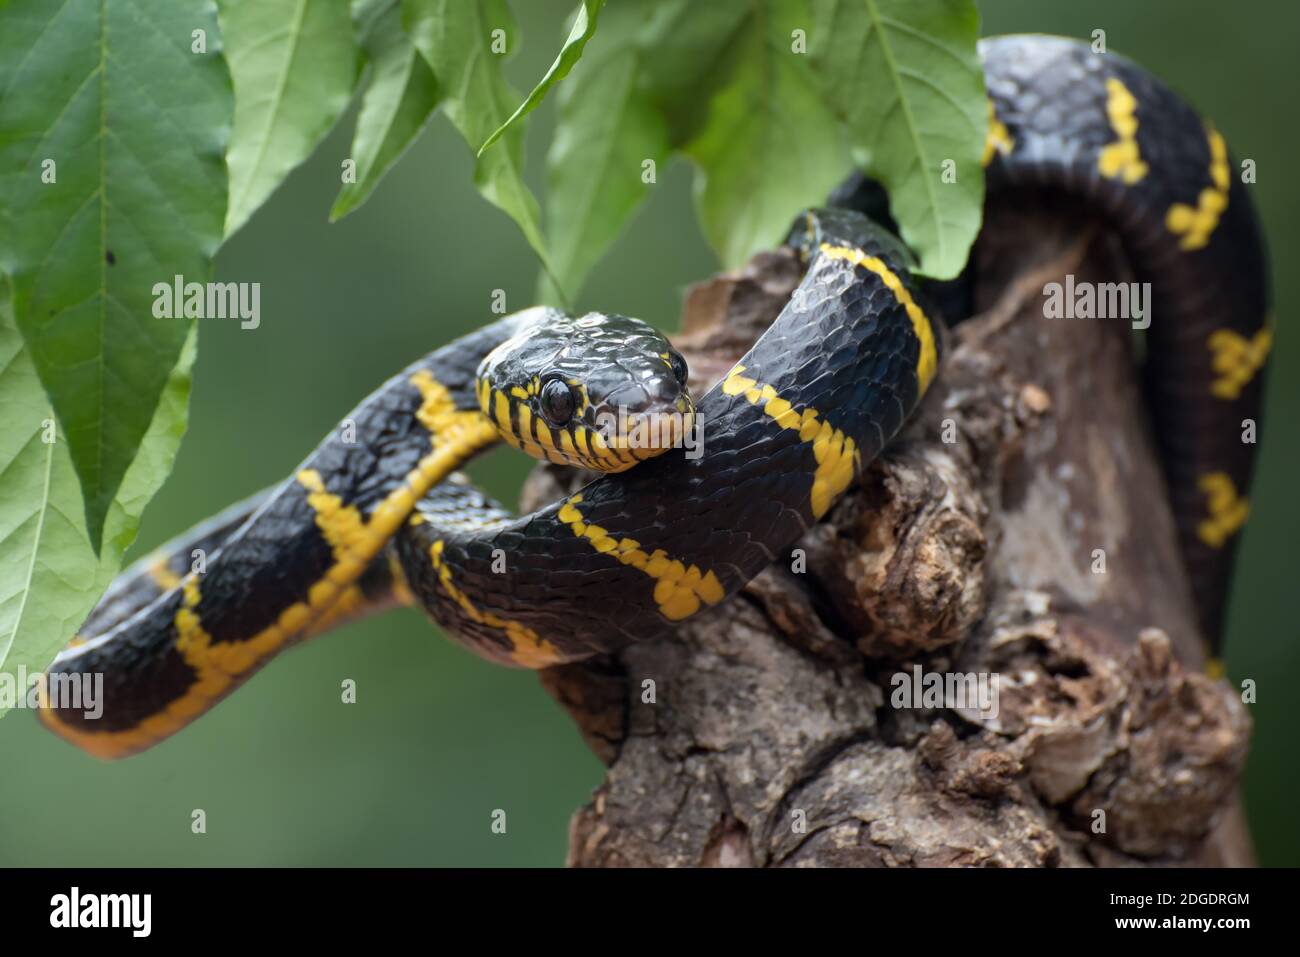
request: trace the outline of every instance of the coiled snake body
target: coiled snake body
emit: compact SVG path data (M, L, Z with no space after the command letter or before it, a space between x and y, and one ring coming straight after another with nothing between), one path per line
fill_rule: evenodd
M776 321L723 380L692 404L680 355L654 329L622 316L571 317L543 308L507 317L424 357L373 393L281 484L177 539L123 573L49 672L105 674L104 715L94 721L71 709L43 709L46 725L92 753L109 758L134 753L177 731L229 693L283 647L355 615L397 602L419 602L447 631L487 658L530 668L574 660L660 634L732 595L818 521L906 420L939 369L938 320L901 242L857 211L832 208L803 214L787 239L807 260L807 274ZM997 38L982 45L991 110L985 159L991 204L1020 189L1073 197L1098 210L1122 240L1138 280L1152 283L1146 378L1174 510L1207 636L1217 637L1237 533L1245 517L1253 448L1240 440L1243 419L1258 419L1262 368L1270 342L1266 265L1256 220L1218 132L1142 69L1072 41L1038 36ZM454 473L469 457L502 439L535 456L609 472L579 493L530 515L513 517ZM673 424L647 444L600 428L600 416L617 410ZM859 176L835 194L851 208L870 190ZM703 426L702 454L694 455L678 440ZM195 549L207 559L194 571Z

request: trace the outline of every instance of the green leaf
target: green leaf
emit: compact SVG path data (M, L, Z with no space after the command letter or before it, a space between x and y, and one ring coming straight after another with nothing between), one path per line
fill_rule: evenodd
M16 0L0 7L0 269L12 276L14 317L31 363L67 437L66 453L84 492L85 521L92 546L99 548L106 515L145 434L192 323L152 316L152 286L180 274L195 281L208 279L211 258L221 239L227 182L222 157L231 111L230 81L219 55L213 6L205 0L120 0L99 4ZM192 31L202 31L209 51L192 53Z
M470 148L475 148L505 121L517 97L502 75L500 64L517 38L514 22L503 0L403 0L403 26L428 63L445 95L444 109ZM549 273L550 267L540 224L540 212L537 201L523 180L523 123L519 121L506 130L498 147L477 158L474 180L483 197L513 218ZM493 52L494 41L506 44L502 52Z
M353 25L354 33L360 48L364 49L377 26L393 8L400 9L400 0L350 0L350 14Z
M688 0L623 0L603 11L598 52L588 52L561 90L556 133L548 154L547 195L548 235L554 272L567 291L574 293L653 187L642 181L643 163L650 159L657 167L667 160L670 147L682 145L701 127L711 93L728 75L733 40L745 30L751 10L747 3L729 2L701 4ZM542 299L554 301L557 289L542 283Z
M982 69L977 54L978 14L973 0L813 0L813 25L809 32L809 50L826 98L849 129L853 149L861 155L867 172L882 182L891 197L891 210L908 244L919 253L924 273L943 280L959 274L980 226L983 198L983 170L980 162L987 121ZM951 160L956 182L944 182L944 164Z
M563 289L573 294L652 188L643 181L643 164L649 159L656 167L664 162L669 148L668 126L637 79L641 71L641 53L625 49L597 61L584 61L562 95L556 133L548 154L547 191L548 229L553 273Z
M387 171L416 138L437 106L442 95L432 71L402 30L400 0L389 0L371 13L375 18L363 35L363 49L372 66L372 77L363 96L350 156L355 163L355 181L343 185L331 211L330 220L335 221L361 205Z
M792 32L809 24L804 3L785 0L757 0L740 36L735 71L710 101L703 129L685 148L699 166L695 197L704 232L728 268L740 265L751 254L779 243L795 215L805 207L823 202L827 193L851 169L851 159L837 121L820 96L805 55L792 50Z
M524 101L506 121L493 132L478 150L479 156L497 141L509 127L539 105L551 87L566 76L581 57L584 47L596 30L599 13L606 0L583 0L568 37L552 65Z
M191 328L175 367L169 373L155 415L107 513L102 550L97 557L88 540L79 485L67 444L61 433L53 443L44 439L56 436L54 415L37 375L32 353L15 325L5 277L0 276L0 404L6 411L6 428L0 431L0 615L0 671L17 679L23 668L31 675L44 669L86 617L121 566L123 553L134 539L143 509L169 473L184 430L197 328Z
M669 122L672 145L677 148L693 139L705 120L711 96L728 78L737 61L738 40L752 25L754 16L764 9L752 0L725 0L700 4L697 0L626 0L607 11L602 26L602 48L626 44L635 46L641 53L642 83ZM804 10L807 0L794 0Z
M631 123L642 125L644 158L657 158L661 126L646 118L658 113L672 149L685 151L697 164L696 200L704 232L729 266L777 242L800 207L821 203L857 160L887 186L905 238L923 255L923 269L933 276L959 273L980 223L983 183L980 160L986 119L980 68L975 50L977 20L971 0L810 0L622 0L602 12L599 54L588 53L563 88L560 119L548 162L548 217L554 270L569 287L576 287L629 218L638 198L608 154L622 155L625 140L638 136ZM957 182L943 182L948 159ZM620 107L639 118L624 126ZM603 135L616 142L600 150Z
M220 0L220 18L235 94L235 119L227 156L230 180L230 202L224 226L227 237L237 231L277 188L291 170L303 162L326 135L348 103L357 80L359 60L347 0Z

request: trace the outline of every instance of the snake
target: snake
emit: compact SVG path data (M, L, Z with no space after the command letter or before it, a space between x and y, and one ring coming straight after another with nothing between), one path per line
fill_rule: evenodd
M666 336L639 319L605 312L576 316L544 305L498 319L416 360L357 406L283 482L181 535L123 571L47 671L47 681L102 673L103 712L95 717L54 699L38 712L46 726L97 757L118 758L156 745L211 709L281 650L361 615L396 605L417 605L451 637L491 661L533 669L581 660L673 633L683 623L724 603L821 520L910 417L940 371L944 321L935 307L945 286L923 278L880 199L880 183L854 172L825 205L799 215L785 240L802 261L803 277L778 316L733 367L698 399L691 397L686 362ZM1136 280L1152 284L1142 381L1201 627L1216 655L1233 556L1247 514L1254 445L1241 440L1243 424L1259 419L1263 373L1271 340L1267 262L1260 227L1221 134L1165 85L1127 59L1066 38L1023 34L980 41L989 121L983 156L987 206L1033 195L1041 203L1073 201L1102 219L1122 244ZM515 516L475 487L459 470L475 455L502 442L536 458L601 473L583 488L529 514Z

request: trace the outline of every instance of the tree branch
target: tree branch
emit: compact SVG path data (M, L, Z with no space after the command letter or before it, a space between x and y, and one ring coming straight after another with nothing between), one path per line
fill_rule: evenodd
M1235 798L1250 722L1232 688L1201 675L1202 656L1161 475L1151 448L1124 322L1043 319L1043 285L1073 272L1077 280L1112 281L1125 269L1108 234L1024 208L990 214L978 251L977 316L957 327L939 378L906 431L800 545L806 572L794 558L767 569L736 598L681 628L673 640L641 644L605 659L547 670L541 677L609 768L604 784L571 821L571 865L1147 865L1185 862L1247 864L1252 854ZM801 276L793 256L775 251L690 291L680 343L701 388L717 380L775 317ZM928 672L998 674L997 716L970 707L898 708L892 703L896 673ZM571 472L537 469L525 490L525 508L555 499L581 481ZM1105 573L1094 573L1095 549L1105 552Z

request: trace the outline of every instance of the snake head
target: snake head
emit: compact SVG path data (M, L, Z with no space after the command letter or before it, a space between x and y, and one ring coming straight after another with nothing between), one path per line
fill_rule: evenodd
M590 313L578 318L549 312L541 321L527 327L489 353L479 366L477 389L481 409L508 443L539 459L607 472L618 472L681 444L695 427L695 408L687 387L687 363L663 335L643 321L622 315Z

